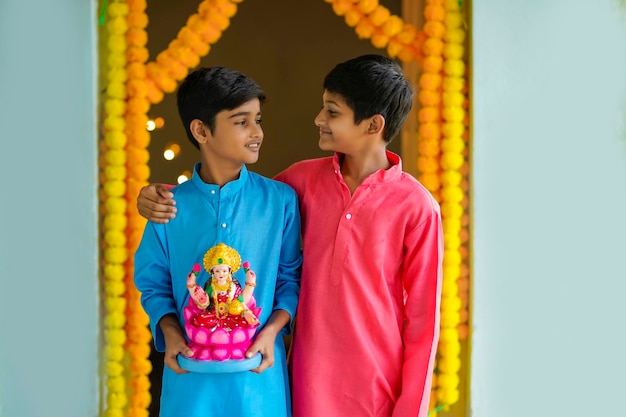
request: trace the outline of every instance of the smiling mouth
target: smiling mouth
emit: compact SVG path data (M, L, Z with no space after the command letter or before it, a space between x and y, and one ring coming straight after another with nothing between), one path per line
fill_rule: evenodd
M256 142L254 143L250 143L245 146L249 148L255 150L260 148L261 146L261 142Z

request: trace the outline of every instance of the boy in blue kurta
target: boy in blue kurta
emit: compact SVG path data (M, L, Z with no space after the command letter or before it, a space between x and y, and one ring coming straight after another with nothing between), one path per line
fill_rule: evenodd
M165 353L160 417L211 417L215 416L278 417L291 417L285 350L281 335L285 334L296 311L301 267L300 224L297 196L290 187L248 171L246 165L257 161L263 137L261 126L261 105L265 100L265 94L254 81L240 73L221 67L199 69L191 73L180 86L177 95L178 110L189 139L201 152L201 162L196 165L191 180L172 189L181 214L167 224L148 223L135 256L135 283L141 294L142 304L149 317L156 349ZM246 356L263 355L260 365L251 371L224 373L187 372L179 366L177 355L193 356L183 330L183 309L188 299L187 277L192 265L201 261L205 251L220 242L234 248L254 267L257 277L254 296L261 311L256 337ZM204 285L207 277L200 275L197 285Z

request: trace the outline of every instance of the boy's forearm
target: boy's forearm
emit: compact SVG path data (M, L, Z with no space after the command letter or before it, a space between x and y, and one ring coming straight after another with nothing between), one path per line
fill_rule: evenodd
M276 309L271 314L263 329L263 333L271 333L277 336L284 327L288 325L291 319L291 315L285 310L281 309Z
M165 340L168 340L171 336L178 337L183 337L183 332L177 317L175 314L167 314L160 319L158 325L163 333Z

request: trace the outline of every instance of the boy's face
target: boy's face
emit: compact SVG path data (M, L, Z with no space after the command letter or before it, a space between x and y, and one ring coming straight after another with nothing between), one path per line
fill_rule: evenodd
M239 166L243 164L252 164L257 162L264 135L261 126L261 111L259 99L256 98L232 110L225 110L218 113L215 118L215 127L213 132L209 134L205 145L209 152L224 162Z
M341 95L325 91L322 96L323 102L323 106L314 121L315 125L319 127L319 132L320 136L318 144L322 150L344 153L349 155L358 152L364 141L360 140L367 131L367 126L369 122L365 120L358 124L354 124L354 112L345 101Z

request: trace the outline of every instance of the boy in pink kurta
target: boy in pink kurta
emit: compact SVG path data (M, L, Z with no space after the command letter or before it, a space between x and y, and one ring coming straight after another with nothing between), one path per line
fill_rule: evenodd
M378 55L364 55L337 65L324 79L323 107L314 120L320 132L319 148L334 152L334 156L295 163L275 178L292 186L300 197L304 258L296 327L293 340L292 364L294 417L427 417L431 380L439 332L439 311L443 249L441 217L438 204L424 187L402 169L400 158L386 149L388 143L397 135L409 112L413 101L413 91L396 62ZM170 195L164 187L150 186L142 191L138 203L139 212L154 222L175 216Z

